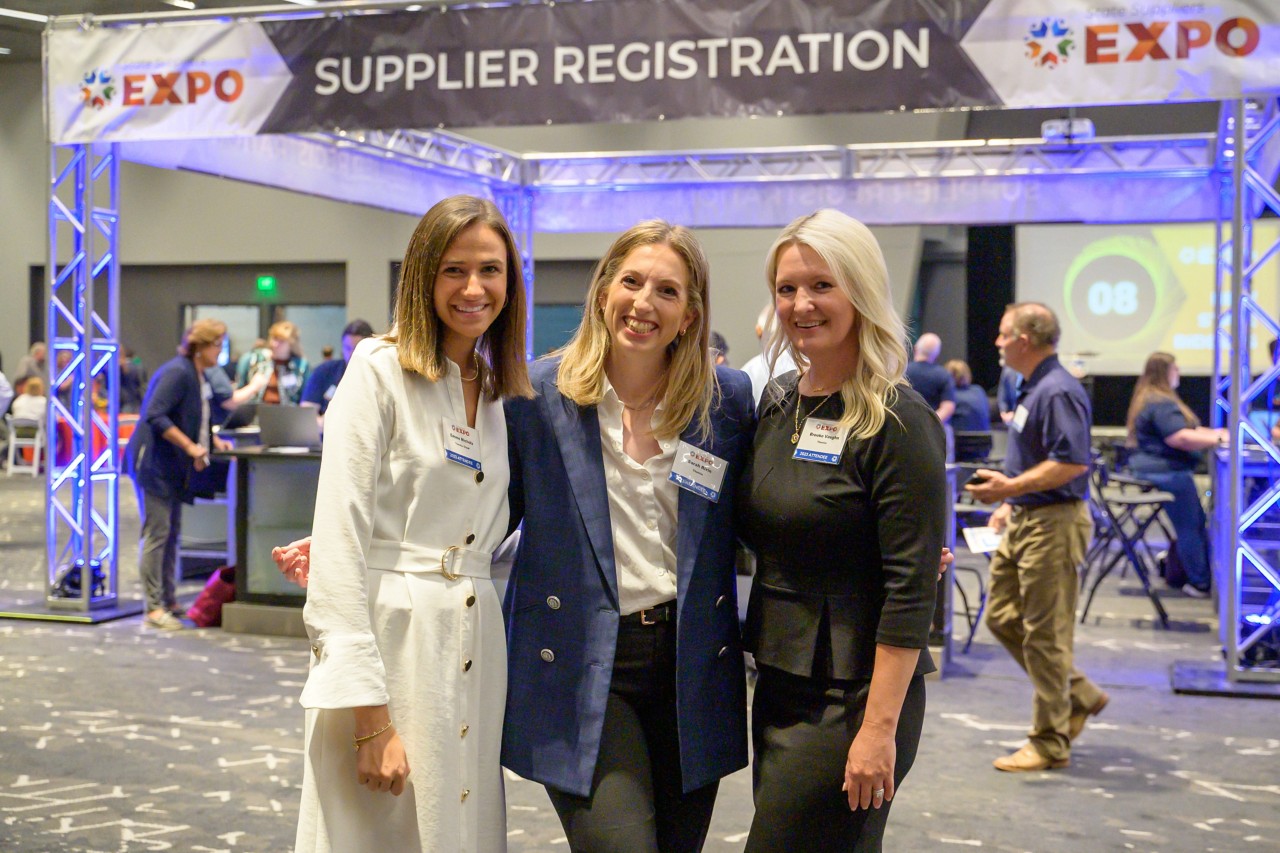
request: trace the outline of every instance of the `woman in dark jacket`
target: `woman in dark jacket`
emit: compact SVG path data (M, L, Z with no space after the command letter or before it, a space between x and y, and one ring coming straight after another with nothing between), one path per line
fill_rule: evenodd
M162 630L177 630L184 627L178 616L174 585L176 554L180 533L182 503L192 500L187 486L192 475L209 466L209 449L214 442L220 450L223 444L210 433L210 409L211 391L203 372L217 363L227 326L218 320L197 320L185 333L177 355L158 370L148 385L139 422L126 451L127 466L133 477L143 521L140 541L139 572L143 583L147 608L144 624Z
M937 556L943 545L947 511L944 434L936 414L903 379L906 360L905 329L894 309L882 253L869 229L836 210L823 210L789 224L770 250L766 270L782 334L799 368L770 387L762 401L753 457L739 486L739 530L760 559L745 624L745 641L759 668L752 717L755 813L746 847L748 853L880 850L889 805L914 760L924 718L924 675L935 670L926 647L934 605Z

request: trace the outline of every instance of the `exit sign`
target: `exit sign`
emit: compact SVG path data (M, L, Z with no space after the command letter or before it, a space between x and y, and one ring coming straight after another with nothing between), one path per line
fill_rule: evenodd
M271 293L275 292L277 283L276 278L272 275L259 275L256 280L256 286L258 291L264 293Z

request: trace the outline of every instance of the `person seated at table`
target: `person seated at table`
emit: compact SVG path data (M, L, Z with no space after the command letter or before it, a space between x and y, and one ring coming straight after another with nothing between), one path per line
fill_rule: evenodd
M1204 426L1176 392L1181 377L1174 355L1157 351L1150 355L1135 388L1127 416L1127 444L1133 451L1128 460L1133 474L1172 494L1175 499L1163 507L1173 524L1177 540L1174 546L1187 575L1188 582L1181 587L1184 594L1198 598L1207 598L1210 588L1210 574L1205 527L1206 519L1200 495L1192 476L1202 450L1228 443L1229 431Z
M980 386L973 384L971 368L964 360L952 359L945 364L946 369L955 382L955 411L950 421L951 426L958 431L991 431L990 411L990 403L986 391Z

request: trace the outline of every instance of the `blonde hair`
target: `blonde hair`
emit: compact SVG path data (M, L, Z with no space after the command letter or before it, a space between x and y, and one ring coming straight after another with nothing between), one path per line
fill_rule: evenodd
M1165 399L1173 401L1183 415L1190 429L1200 426L1199 419L1180 397L1169 383L1169 372L1176 362L1175 357L1168 353L1158 351L1151 354L1146 361L1142 375L1137 380L1127 415L1127 447L1137 447L1136 426L1136 418L1153 399Z
M198 350L217 341L226 335L227 327L223 322L215 319L201 319L194 322L184 333L182 341L177 349L178 354L189 359L193 358Z
M970 386L973 380L971 369L965 361L958 359L952 359L945 364L945 368L951 375L958 389Z
M285 341L289 343L291 356L302 357L302 352L299 341L299 331L295 323L286 320L274 323L268 330L268 341Z
M30 396L43 396L45 389L44 381L38 376L32 376L27 379L23 387L23 394Z
M876 239L866 226L838 210L824 209L796 219L785 228L769 250L766 265L766 283L775 294L779 258L785 249L804 244L817 254L832 273L836 285L853 306L855 314L852 334L856 336L857 348L855 371L839 388L845 409L839 423L854 437L864 439L878 434L897 399L897 387L902 385L908 351L905 325L893 306L885 260ZM787 348L802 371L809 363L785 336L780 326L773 331L767 352L771 353L771 368L783 346Z
M710 436L710 411L719 388L709 348L709 265L700 244L689 229L658 219L640 222L619 236L596 266L584 308L583 320L569 343L554 354L562 357L556 383L561 394L581 407L597 405L603 397L605 364L611 348L611 336L604 319L603 299L625 259L638 248L655 244L668 247L682 259L688 275L687 308L695 316L689 326L668 348L669 368L662 393L663 407L652 425L653 436L664 439L678 437L696 419L701 439Z
M401 269L392 329L383 337L397 346L400 367L434 382L447 376L443 322L435 311L434 292L442 257L459 234L475 225L485 225L499 236L506 249L507 286L503 308L475 346L484 357L482 388L489 399L533 396L525 360L526 300L521 256L506 221L493 202L470 195L456 195L437 202L421 219L409 241Z

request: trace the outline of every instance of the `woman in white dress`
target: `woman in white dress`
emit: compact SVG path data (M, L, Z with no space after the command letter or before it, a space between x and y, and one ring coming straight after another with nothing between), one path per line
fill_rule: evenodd
M520 258L507 225L492 202L461 195L437 203L420 221L405 254L392 332L360 342L328 411L313 529L315 548L304 615L314 654L301 702L306 710L306 755L296 851L505 851L505 805L499 760L506 679L506 656L500 603L489 575L491 556L507 533L509 468L501 398L531 395L524 360L525 307Z

